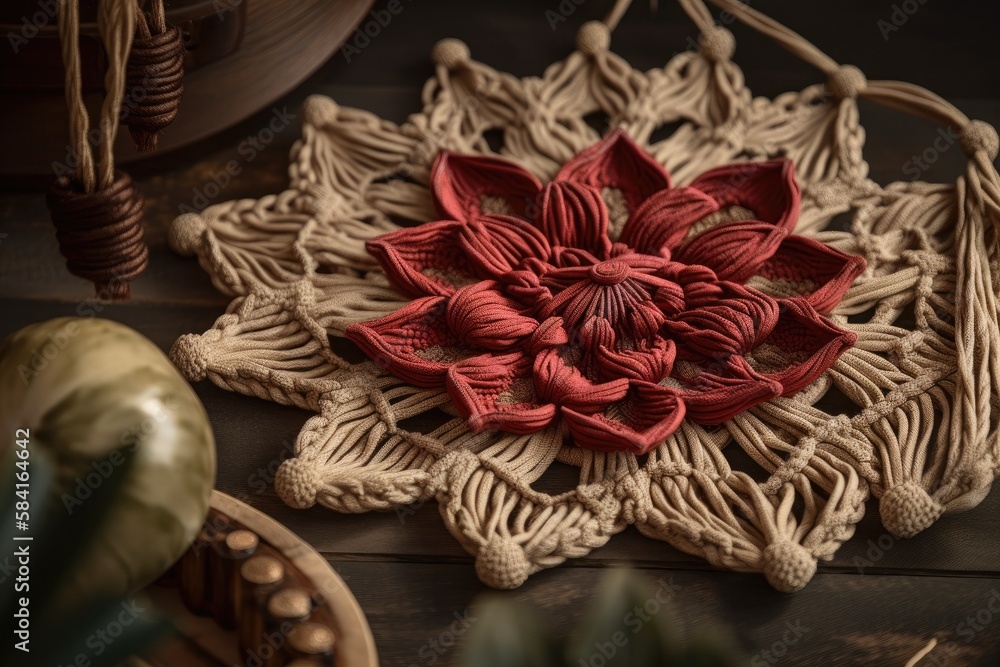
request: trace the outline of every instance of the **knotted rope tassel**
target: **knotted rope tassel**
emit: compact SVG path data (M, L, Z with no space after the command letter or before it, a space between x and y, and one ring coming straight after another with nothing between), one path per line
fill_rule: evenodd
M133 42L126 69L126 95L121 109L122 122L128 127L133 145L138 152L151 152L157 149L158 132L171 123L176 116L183 89L183 68L184 48L181 30L174 26L167 26L162 0L158 0L152 3L151 19L148 23L145 16L137 7L137 33Z
M83 102L79 50L79 0L60 0L58 17L63 59L66 70L66 96L70 114L70 131L72 146L78 158L77 170L73 177L60 176L49 190L46 201L56 228L61 251L71 273L94 282L99 298L128 299L130 292L129 283L144 270L148 262L148 250L143 238L141 222L143 200L130 176L114 169L113 146L116 137L125 83L125 63L134 32L137 8L135 0L101 0L98 14L98 27L108 59L108 69L105 79L106 96L101 110L99 139L100 159L96 167L88 140L89 119Z

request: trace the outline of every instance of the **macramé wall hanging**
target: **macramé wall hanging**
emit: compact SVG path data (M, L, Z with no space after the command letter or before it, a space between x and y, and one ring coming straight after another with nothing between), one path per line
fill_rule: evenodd
M302 137L292 151L288 190L262 199L231 201L173 221L170 243L180 253L195 254L218 288L236 299L211 330L178 339L171 356L191 380L209 379L223 388L315 411L274 481L278 495L296 509L319 504L340 512L383 510L435 498L448 529L476 559L476 573L490 587L517 588L529 575L600 547L628 525L724 569L761 572L777 590L798 590L853 532L869 501L895 536L913 536L945 514L971 509L985 497L998 470L998 294L997 223L1000 219L997 133L919 86L866 79L857 68L839 65L796 34L736 0L711 0L825 73L826 82L770 99L751 96L735 63L733 35L715 24L702 0L680 1L701 32L700 51L680 53L662 68L639 73L609 49L610 36L628 3L620 1L607 20L582 25L576 51L538 76L519 79L474 61L464 43L445 39L433 49L436 73L423 90L424 109L400 126L317 95L304 103ZM867 178L857 97L934 120L958 130L969 168L954 184L895 183L882 187ZM556 459L580 468L578 487L557 496L538 492L531 486ZM403 421L435 410L451 415L429 433L407 430ZM758 466L752 474L732 467L726 455L739 448ZM346 337L368 360L350 364L337 353ZM611 129L602 139L584 118L606 113ZM829 228L832 218L855 208L848 232ZM681 121L673 135L651 144L656 128ZM503 148L492 151L485 135L503 132Z

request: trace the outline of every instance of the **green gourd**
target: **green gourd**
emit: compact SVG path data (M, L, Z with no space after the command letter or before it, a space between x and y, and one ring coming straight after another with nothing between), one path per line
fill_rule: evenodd
M69 603L104 595L125 595L150 583L171 566L189 546L206 516L215 475L215 449L212 431L205 411L196 394L160 350L150 341L125 325L98 318L59 318L25 327L0 343L0 460L28 461L28 472L32 460L44 459L53 476L47 498L29 498L32 521L42 521L45 512L66 513L71 517L111 475L122 474L120 491L85 553L78 553L72 544L65 545L67 567L73 567L60 596ZM12 488L17 467L9 480L0 480L0 489ZM27 448L28 456L17 451Z

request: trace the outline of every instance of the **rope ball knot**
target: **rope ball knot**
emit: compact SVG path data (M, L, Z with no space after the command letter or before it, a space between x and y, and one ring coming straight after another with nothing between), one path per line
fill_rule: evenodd
M116 300L128 299L130 291L129 283L141 274L148 264L148 249L144 240L142 221L143 199L133 181L125 172L116 171L114 180L106 187L87 193L80 183L65 176L59 177L47 192L46 200L55 228L61 252L66 259L69 271L77 276L94 282L98 297Z
M289 458L282 462L275 474L274 484L277 495L288 505L297 509L306 509L316 504L318 492L322 486L322 481L310 462L297 458Z
M817 564L816 558L804 547L797 543L789 541L779 541L769 545L762 551L762 570L767 580L773 587L782 592L793 592L801 589L809 582L816 572Z
M176 116L183 89L184 68L183 63L185 50L181 31L175 25L158 34L149 35L135 34L126 67L125 95L122 103L121 114L122 123L128 126L134 148L140 152L150 152L156 150L158 132L171 123Z
M600 21L588 21L581 26L577 35L576 41L578 50L583 54L591 56L607 51L610 45L611 37L611 32L607 25Z
M434 62L448 70L457 70L467 65L471 58L470 50L466 43L458 39L450 38L445 38L436 43L432 50L431 58Z
M475 569L478 577L486 585L496 589L507 590L516 588L523 584L531 573L532 566L522 547L509 537L494 535L485 544L481 546L476 560Z
M919 485L913 482L903 482L887 490L880 499L879 510L883 526L894 535L905 538L912 537L929 527L942 515L944 508L938 503Z
M736 46L735 37L731 31L721 26L716 26L700 34L698 42L699 47L703 55L710 61L720 63L730 61L735 52Z
M171 361L190 382L197 382L204 380L208 373L209 352L203 336L194 334L184 334L174 343L168 355Z
M1000 137L994 127L985 121L977 120L972 120L960 131L960 141L964 152L970 157L982 151L991 161L995 160L1000 152Z
M207 227L200 215L193 213L185 213L173 220L168 227L167 235L168 245L179 255L188 257L193 256L201 243Z
M843 65L829 75L826 84L827 89L838 99L845 99L856 98L867 86L867 79L861 70L855 66L851 65Z

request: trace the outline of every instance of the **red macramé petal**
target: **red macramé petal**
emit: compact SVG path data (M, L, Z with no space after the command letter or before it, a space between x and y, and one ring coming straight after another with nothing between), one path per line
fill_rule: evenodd
M542 185L537 178L519 166L509 161L493 157L457 154L440 150L432 168L431 187L436 206L442 217L466 222L471 221L483 215L482 198L487 197L498 197L505 201L510 214L523 219L530 219L529 211L534 209Z
M643 341L636 349L616 350L607 346L599 346L596 353L598 370L606 378L623 377L657 383L669 375L672 369L676 353L676 346L674 342L658 336L650 342Z
M505 296L501 291L501 285L494 281L484 281L458 289L451 297L446 307L446 319L449 327L461 343L477 348L492 350L506 350L522 339L532 334L538 327L538 322L533 318L522 315L517 303Z
M698 177L690 186L700 190L714 199L721 208L738 206L751 210L758 219L791 231L797 222L800 202L800 189L794 175L794 163L785 158L761 162L747 162L730 164L707 171Z
M535 356L533 380L536 392L542 401L564 406L576 411L588 414L601 411L608 405L617 401L624 397L628 389L629 380L622 378L599 384L591 382L575 367L566 363L557 349L547 349Z
M444 221L431 222L382 235L368 241L366 247L379 263L396 287L412 296L436 295L448 296L461 286L489 278L499 277L509 272L527 258L546 259L550 253L548 244L540 232L529 223L509 216L488 215L470 222Z
M828 313L839 303L844 294L858 276L865 270L866 263L863 257L847 254L813 239L797 235L790 235L783 240L775 252L758 270L757 274L770 281L781 283L781 289L787 289L804 298L820 313Z
M437 221L423 224L417 227L403 229L376 237L366 243L367 250L379 263L394 285L409 296L450 295L460 285L477 281L481 277L460 246L459 241L464 223L449 221Z
M543 285L537 273L530 270L516 270L501 276L497 279L502 285L503 292L526 308L534 308L539 309L553 298L549 289Z
M787 234L785 230L770 223L758 221L741 221L720 224L694 238L674 254L676 259L687 264L707 266L713 270L719 279L743 283L756 273L759 269L776 251Z
M531 377L532 359L518 352L504 355L482 355L458 362L449 369L447 376L447 389L452 400L473 431L479 432L488 428L496 428L512 433L525 434L539 431L552 422L556 415L556 406L538 401L534 394Z
M756 405L780 395L783 389L781 384L756 372L743 357L735 356L713 365L710 369L687 377L680 377L683 387L678 390L687 408L687 414L694 422L705 425L716 425L734 417ZM674 378L678 375L675 368Z
M597 451L626 451L639 455L647 453L666 440L679 426L685 415L685 404L676 390L647 382L633 381L625 399L601 413L585 414L564 406L561 411L568 429L576 445Z
M458 344L457 338L450 331L445 320L446 297L425 297L414 300L401 309L376 320L350 325L346 331L347 337L358 345L370 359L398 377L419 387L430 388L442 387L450 363L436 361L435 357L446 356L433 354L432 348L441 348L442 353Z
M468 223L459 230L459 246L466 255L471 265L477 269L479 274L499 277L515 269L528 257L543 261L547 260L551 252L549 244L544 235L530 223L511 216L499 215L487 215Z
M719 210L719 205L714 199L697 189L686 187L662 190L653 194L641 204L622 230L620 241L628 245L637 252L652 255L664 255L679 245L696 222Z
M731 355L743 355L765 339L773 330L778 320L779 307L776 300L752 288L729 282L691 284L686 294L688 309L663 323L663 329L682 345L684 350L695 353L698 357L712 359L725 358Z
M780 312L777 323L770 335L763 339L759 347L752 352L752 356L763 356L769 346L787 360L788 365L780 370L761 369L761 374L774 382L780 383L783 388L782 395L789 396L798 392L814 381L856 342L857 337L855 333L841 329L831 321L818 313L806 300L799 298L779 299Z
M565 164L555 177L556 181L572 181L593 187L599 194L605 188L621 189L631 217L643 202L656 192L670 187L670 180L666 171L645 151L638 146L621 130L616 130L600 142L580 153Z
M526 350L530 355L534 356L545 350L552 348L559 348L569 343L569 336L563 326L562 317L554 316L547 318L539 324L531 336L527 344Z
M608 211L599 191L586 185L569 181L555 181L546 185L542 192L542 202L537 224L546 238L555 246L589 251L598 259L607 259L611 248L611 242L607 234L608 226Z

